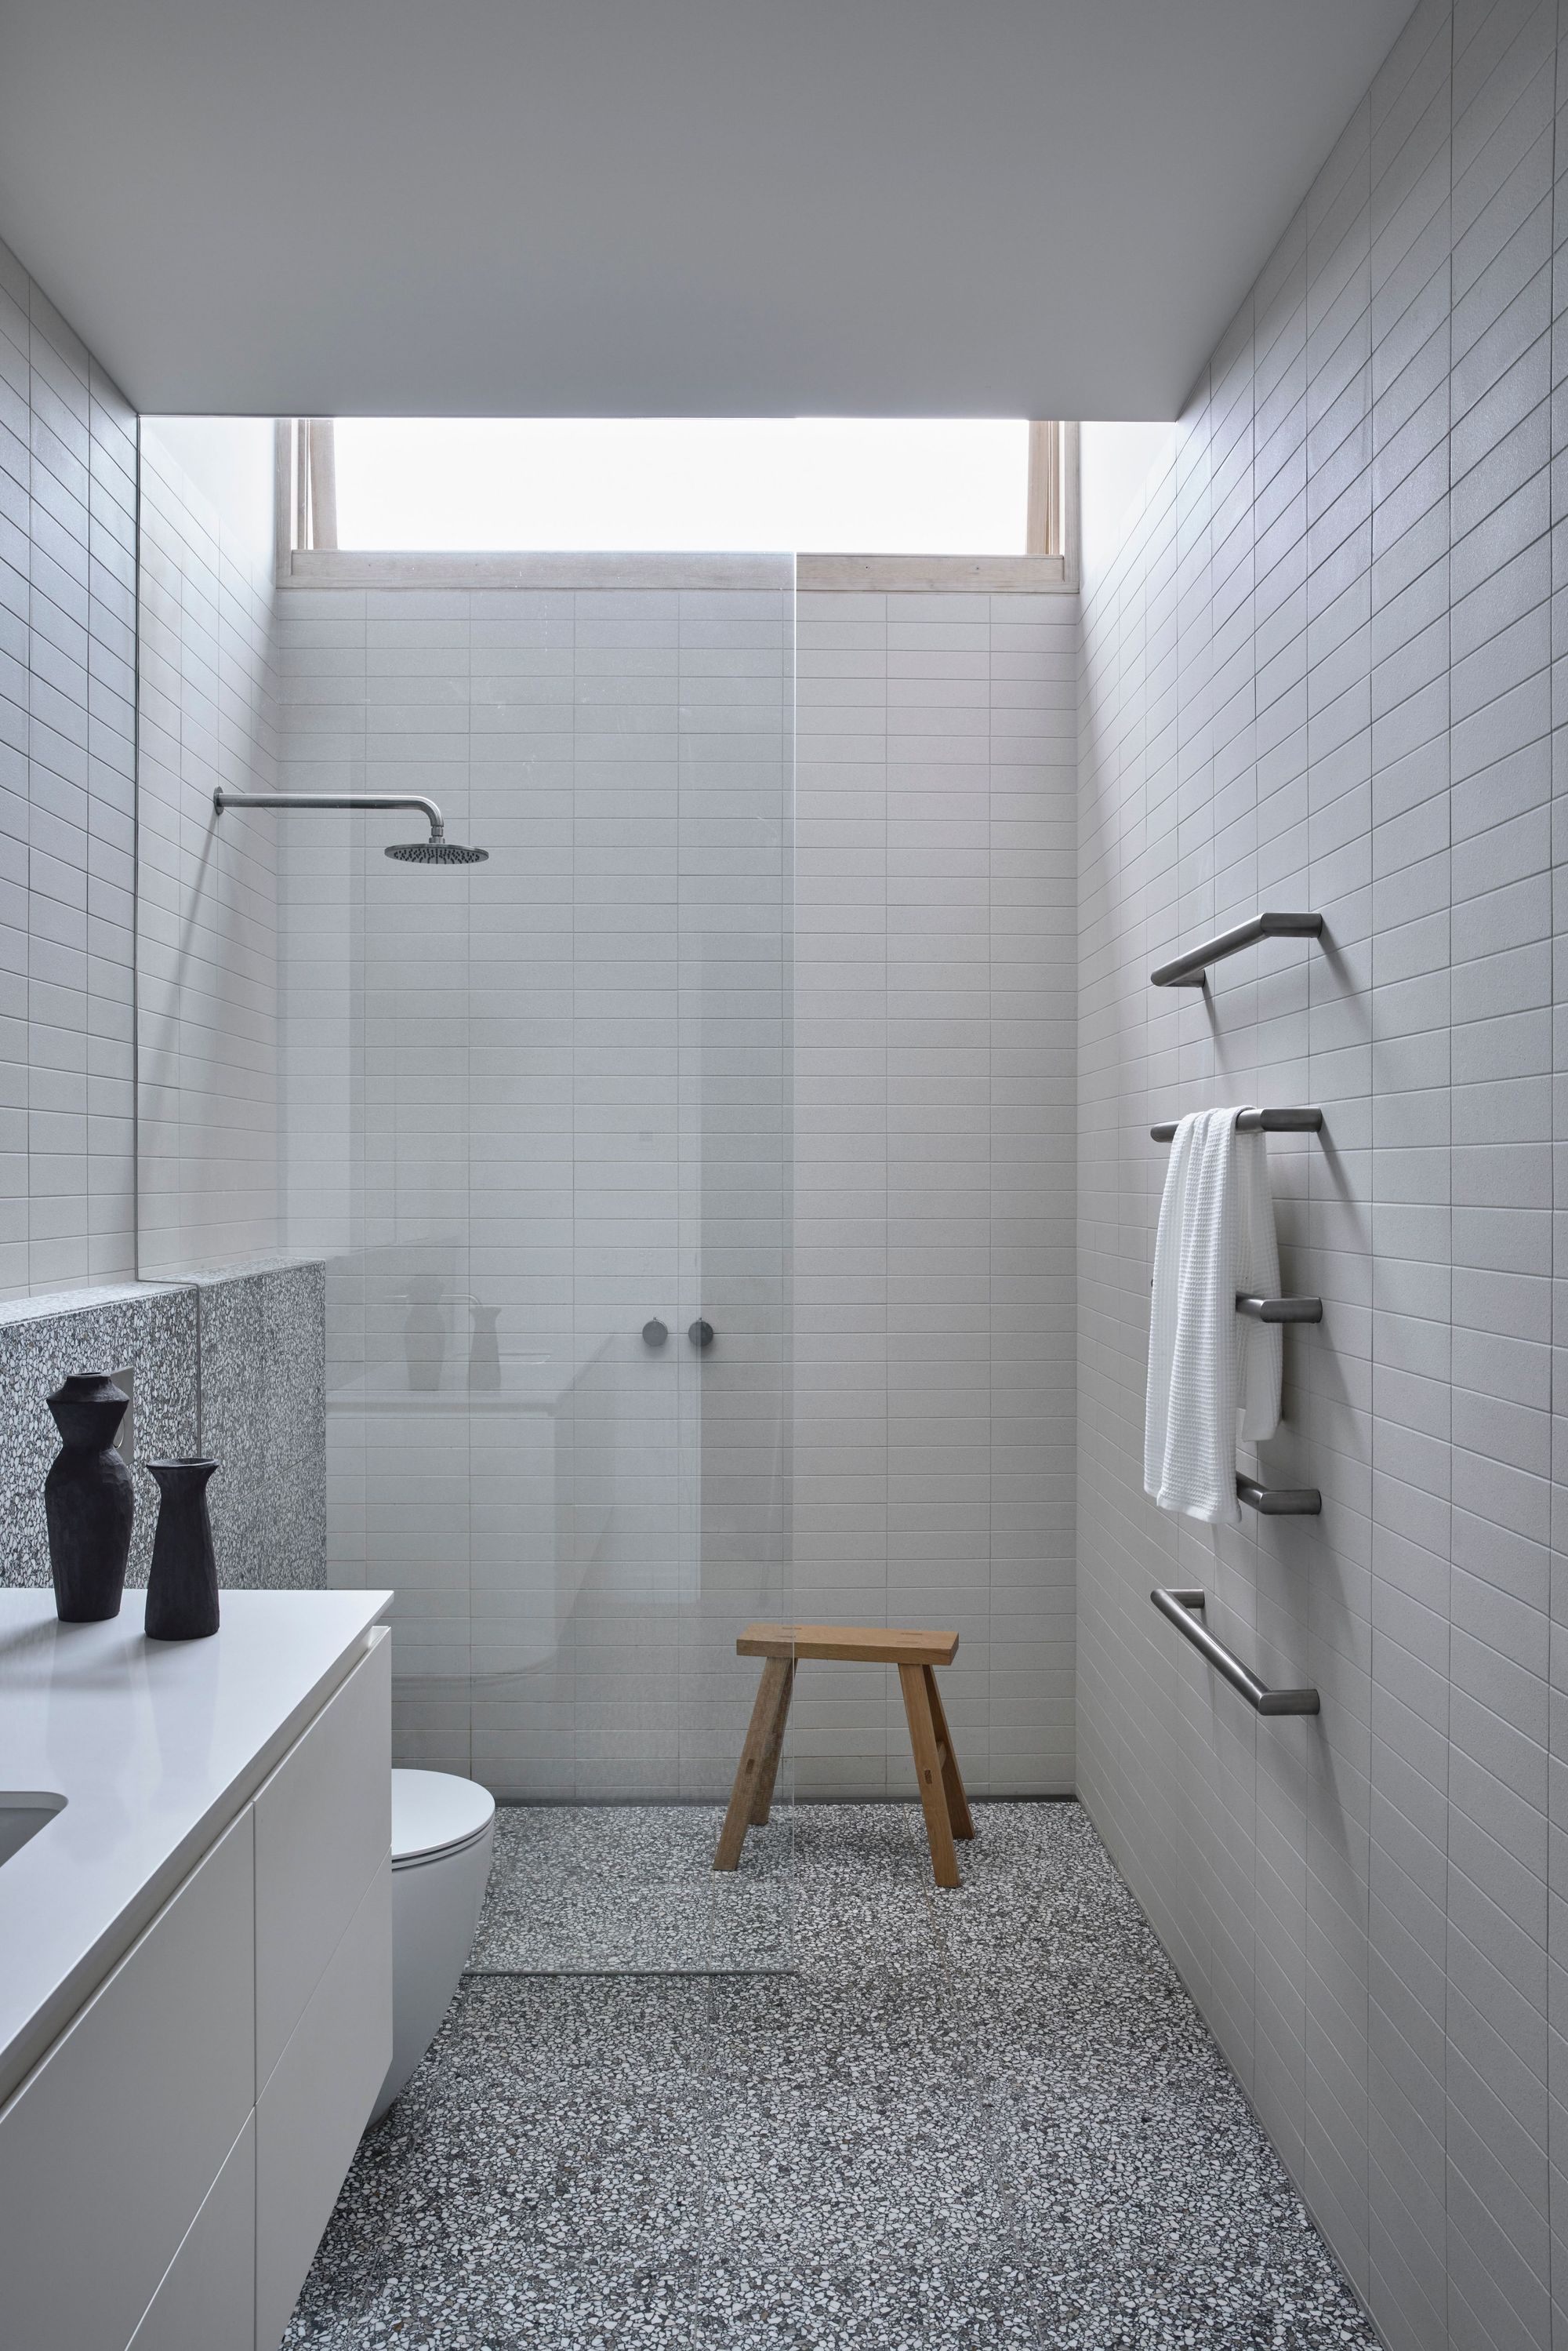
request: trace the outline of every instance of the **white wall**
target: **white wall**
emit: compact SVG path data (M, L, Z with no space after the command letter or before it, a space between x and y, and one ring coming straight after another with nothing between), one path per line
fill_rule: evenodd
M140 1187L141 1268L149 1276L248 1258L278 1245L277 886L272 819L213 811L213 789L277 789L270 420L141 420L139 1023L141 1064Z
M804 594L800 600L794 1213L795 1374L793 1521L795 1606L803 1619L956 1625L962 1638L946 1700L969 1787L982 1792L1062 1791L1073 1786L1073 1389L1076 600L1061 596ZM904 1795L912 1784L896 1675L841 1667L802 1673L794 1736L800 1793Z
M1393 2351L1542 2351L1566 2337L1564 1771L1564 1401L1552 1369L1562 1241L1563 907L1552 864L1568 746L1552 685L1564 451L1560 327L1563 52L1555 5L1446 5L1420 6L1199 381L1170 448L1086 593L1081 715L1080 1785L1085 1800ZM1162 1519L1141 1493L1143 1384L1151 1243L1165 1159L1148 1123L1207 1102L1321 1104L1323 1135L1270 1143L1286 1289L1322 1295L1324 1322L1286 1336L1286 1422L1261 1457L1268 1481L1322 1488L1322 1520L1249 1520L1237 1535ZM1268 1679L1321 1687L1318 1720L1259 1720L1149 1607L1155 1583L1204 1585L1211 1626ZM1274 942L1215 968L1209 994L1149 989L1151 966L1264 906L1321 910L1324 944Z
M134 1065L133 1037L136 419L121 396L6 248L0 245L0 1297L14 1297L128 1277L135 1267Z

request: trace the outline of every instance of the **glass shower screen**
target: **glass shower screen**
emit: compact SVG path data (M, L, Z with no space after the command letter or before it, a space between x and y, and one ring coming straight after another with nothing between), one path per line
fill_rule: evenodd
M745 1888L714 1885L706 1863L749 1713L754 1669L734 1655L747 1619L789 1614L788 1431L794 590L789 558L729 561L737 585L685 590L320 589L279 590L280 789L427 793L486 862L451 870L388 862L397 817L325 814L277 821L286 1238L328 1258L329 1578L394 1588L394 1746L399 1762L469 1773L528 1810L501 1816L496 1887L476 1964L502 1968L706 1965L716 1934L747 1964L777 1963L766 1839ZM507 1871L528 1896L506 1916Z

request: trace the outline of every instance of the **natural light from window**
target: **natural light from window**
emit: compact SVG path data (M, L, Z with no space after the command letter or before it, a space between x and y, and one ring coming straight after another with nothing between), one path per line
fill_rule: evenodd
M338 542L345 550L791 551L906 554L1019 555L1025 548L1030 425L1019 420L392 420L345 418L335 423Z

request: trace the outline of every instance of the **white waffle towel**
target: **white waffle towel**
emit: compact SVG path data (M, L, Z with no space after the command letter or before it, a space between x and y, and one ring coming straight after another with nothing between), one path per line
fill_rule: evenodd
M1257 1442L1274 1434L1280 1419L1282 1354L1281 1327L1243 1318L1234 1311L1237 1294L1279 1295L1280 1270L1264 1135L1237 1132L1238 1106L1192 1113L1181 1119L1174 1140L1159 1214L1151 1307L1145 1446L1145 1489L1163 1510L1215 1524L1240 1524L1235 1488L1237 1439Z

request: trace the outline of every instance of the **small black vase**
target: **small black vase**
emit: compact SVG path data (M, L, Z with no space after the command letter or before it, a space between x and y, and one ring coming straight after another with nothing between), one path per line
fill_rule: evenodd
M145 1633L149 1638L170 1641L199 1639L214 1635L219 1625L218 1585L205 1488L217 1465L212 1458L193 1458L143 1464L160 1487L160 1505L150 1568L145 1613Z
M130 1400L106 1374L71 1374L47 1401L63 1445L45 1480L45 1506L51 1568L59 1618L70 1624L112 1619L120 1608L134 1514L134 1485L131 1470L112 1442Z

